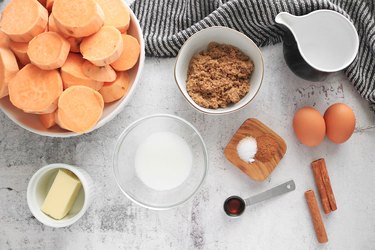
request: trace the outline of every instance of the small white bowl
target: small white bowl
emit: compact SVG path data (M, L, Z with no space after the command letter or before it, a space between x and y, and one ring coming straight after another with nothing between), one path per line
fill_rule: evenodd
M30 211L38 221L48 226L57 228L70 226L82 217L90 205L93 199L94 191L93 181L86 171L76 167L60 163L54 163L40 168L32 177L29 182L27 190L27 201ZM41 211L41 207L59 169L67 169L74 173L80 180L83 185L71 210L63 219L59 220L54 219Z
M197 110L209 114L227 114L238 110L246 106L256 95L260 89L264 73L264 67L263 58L261 52L257 46L252 40L242 33L230 28L218 26L207 28L196 33L187 40L181 48L177 57L174 72L175 80L181 92L188 102ZM254 65L254 70L251 76L250 83L250 90L246 96L241 99L238 103L230 105L226 108L212 109L205 108L200 106L194 102L187 92L186 87L187 74L190 61L194 54L207 49L207 47L210 42L216 42L218 43L232 45L238 48L252 60Z
M128 71L132 84L126 96L115 102L105 105L102 117L91 131L87 132L88 133L101 127L111 120L122 111L131 98L137 85L144 65L145 55L145 45L141 28L135 15L130 8L128 8L130 13L131 19L130 26L127 33L135 37L141 45L140 56L137 64L132 69ZM43 127L37 115L29 114L25 113L11 104L8 97L0 98L0 110L2 110L8 118L21 127L39 135L53 137L69 137L81 135L77 133L61 129L57 126L47 129Z

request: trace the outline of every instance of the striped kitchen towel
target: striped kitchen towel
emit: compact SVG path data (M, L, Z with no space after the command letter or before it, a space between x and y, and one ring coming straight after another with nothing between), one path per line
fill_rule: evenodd
M131 6L139 20L143 31L146 44L146 52L147 56L168 57L176 56L181 46L191 35L200 30L212 26L227 26L240 31L247 35L259 46L264 46L281 42L284 31L274 21L275 16L280 12L285 11L297 15L303 15L318 9L329 9L334 10L350 18L354 23L360 38L360 46L358 55L351 65L344 72L361 95L371 103L371 107L375 110L375 18L374 0L136 0Z

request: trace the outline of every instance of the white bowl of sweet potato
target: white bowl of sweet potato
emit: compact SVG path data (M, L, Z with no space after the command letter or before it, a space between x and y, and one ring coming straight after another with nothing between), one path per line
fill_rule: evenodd
M128 103L138 82L144 63L145 56L143 35L138 21L131 9L121 0L11 0L2 13L0 21L0 109L13 121L20 126L39 135L55 137L69 137L88 133L102 126L114 118Z

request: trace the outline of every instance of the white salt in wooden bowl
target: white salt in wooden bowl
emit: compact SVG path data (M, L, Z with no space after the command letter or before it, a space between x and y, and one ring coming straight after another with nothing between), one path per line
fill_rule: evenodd
M260 89L264 73L264 67L263 58L260 50L254 42L248 37L242 33L230 28L218 26L207 28L196 33L187 40L182 47L177 57L174 72L175 80L179 89L187 101L198 111L208 114L225 114L237 111L246 106L256 95ZM237 47L253 61L254 69L250 79L250 89L246 96L242 98L239 102L231 105L225 108L211 109L205 108L200 106L191 98L186 89L186 83L189 64L192 57L197 53L207 49L207 47L210 42L214 42L231 45Z
M130 27L127 34L134 36L138 41L140 43L141 49L139 60L137 64L132 69L128 71L132 84L126 96L119 100L110 104L106 104L101 118L94 128L90 132L101 127L111 120L122 111L131 98L137 85L144 65L145 55L145 46L142 31L138 20L130 8L129 8L131 19ZM0 109L4 112L6 116L18 125L23 128L39 135L53 137L68 137L77 136L81 134L61 129L57 126L47 129L43 127L37 115L25 113L11 104L9 97L0 98Z

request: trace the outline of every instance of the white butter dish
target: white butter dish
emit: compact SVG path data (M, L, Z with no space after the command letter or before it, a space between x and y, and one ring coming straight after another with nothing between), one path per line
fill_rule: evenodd
M32 177L29 182L27 192L27 200L30 211L38 221L48 226L57 228L70 226L82 217L93 200L94 188L93 181L86 171L77 167L60 163L54 163L40 168ZM82 186L71 210L65 217L60 220L55 219L42 212L41 208L50 188L59 169L67 169L76 175L81 182Z

